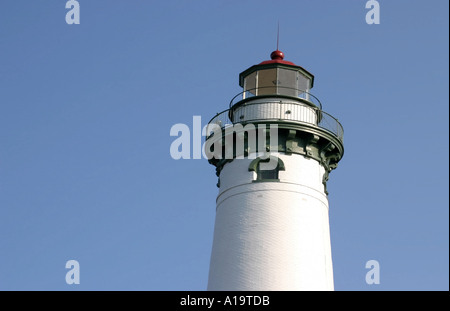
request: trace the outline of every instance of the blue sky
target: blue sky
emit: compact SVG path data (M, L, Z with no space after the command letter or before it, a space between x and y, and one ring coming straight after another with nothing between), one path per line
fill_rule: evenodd
M280 48L288 59L316 75L313 94L321 100L324 110L338 118L344 127L345 154L328 183L335 290L448 290L449 278L449 90L449 30L448 1L380 0L380 25L366 25L366 0L320 1L198 1L80 0L80 25L65 24L65 0L14 1L4 0L0 8L0 290L206 290L214 225L216 188L215 169L205 159L173 160L169 151L173 139L168 133L174 124L183 123L192 127L193 116L201 116L204 124L216 113L226 109L231 98L239 92L238 74L247 68L267 59L276 46L277 23L280 22ZM80 285L67 285L65 262L74 259L80 263ZM367 285L365 262L373 259L380 263L380 285Z

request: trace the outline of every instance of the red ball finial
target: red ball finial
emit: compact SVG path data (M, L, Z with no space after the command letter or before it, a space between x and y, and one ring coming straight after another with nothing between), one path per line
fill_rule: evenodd
M283 60L284 58L284 53L278 50L274 51L273 51L270 56L272 60L277 60L275 59Z

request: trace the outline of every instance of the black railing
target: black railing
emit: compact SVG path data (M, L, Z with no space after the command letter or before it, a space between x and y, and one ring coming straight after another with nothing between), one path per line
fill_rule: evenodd
M208 123L206 139L211 138L212 132L210 125L218 125L221 130L234 124L239 123L245 123L273 121L279 121L291 123L304 124L322 129L327 131L337 138L343 143L343 136L344 132L342 126L338 120L329 114L316 107L300 102L286 100L275 101L269 100L267 102L249 103L243 105L248 106L274 105L278 104L280 109L272 109L269 115L257 117L253 116L247 117L245 115L242 117L238 117L233 115L241 106L225 110L215 115ZM286 114L292 111L284 109L283 105L298 106L298 110L306 109L310 116L297 118L292 116L286 117Z

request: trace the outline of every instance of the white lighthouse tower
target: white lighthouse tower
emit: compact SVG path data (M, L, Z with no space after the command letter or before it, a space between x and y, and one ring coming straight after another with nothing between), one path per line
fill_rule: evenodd
M334 169L343 155L343 128L335 118L323 111L320 101L310 93L315 77L303 68L285 60L282 52L277 50L271 53L271 59L249 68L239 75L239 83L244 91L231 100L229 109L216 115L209 123L216 131L208 130L206 141L207 152L215 153L208 161L216 167L219 191L216 202L216 215L208 284L208 290L334 290L329 223L329 208L326 185L330 171Z

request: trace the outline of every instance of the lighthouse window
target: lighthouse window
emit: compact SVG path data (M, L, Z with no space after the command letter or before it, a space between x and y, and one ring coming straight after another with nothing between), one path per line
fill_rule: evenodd
M278 180L278 175L279 171L278 168L276 168L272 170L261 170L259 166L258 165L257 176L257 180Z
M310 88L311 82L310 78L307 77L299 72L298 73L297 81L298 85L298 89L299 89L301 94L299 94L299 96L308 100L309 100L309 93L308 93Z
M282 160L273 156L269 156L271 157L265 159L259 158L252 161L249 167L249 171L256 171L256 178L255 182L270 181L279 181L279 170L285 170L284 164ZM275 164L275 167L271 168L272 164ZM268 164L270 160L271 164Z
M258 71L258 75L257 79L258 83L258 95L276 94L278 82L279 82L277 78L277 71L276 67L271 69L267 69Z
M298 92L296 83L296 79L297 73L296 71L280 68L278 68L278 94L286 95L291 96L297 96Z
M249 92L251 94L245 94L244 92L244 98L249 97L253 95L257 95L256 84L256 78L257 72L253 72L253 73L247 76L244 81L244 90L245 92Z

